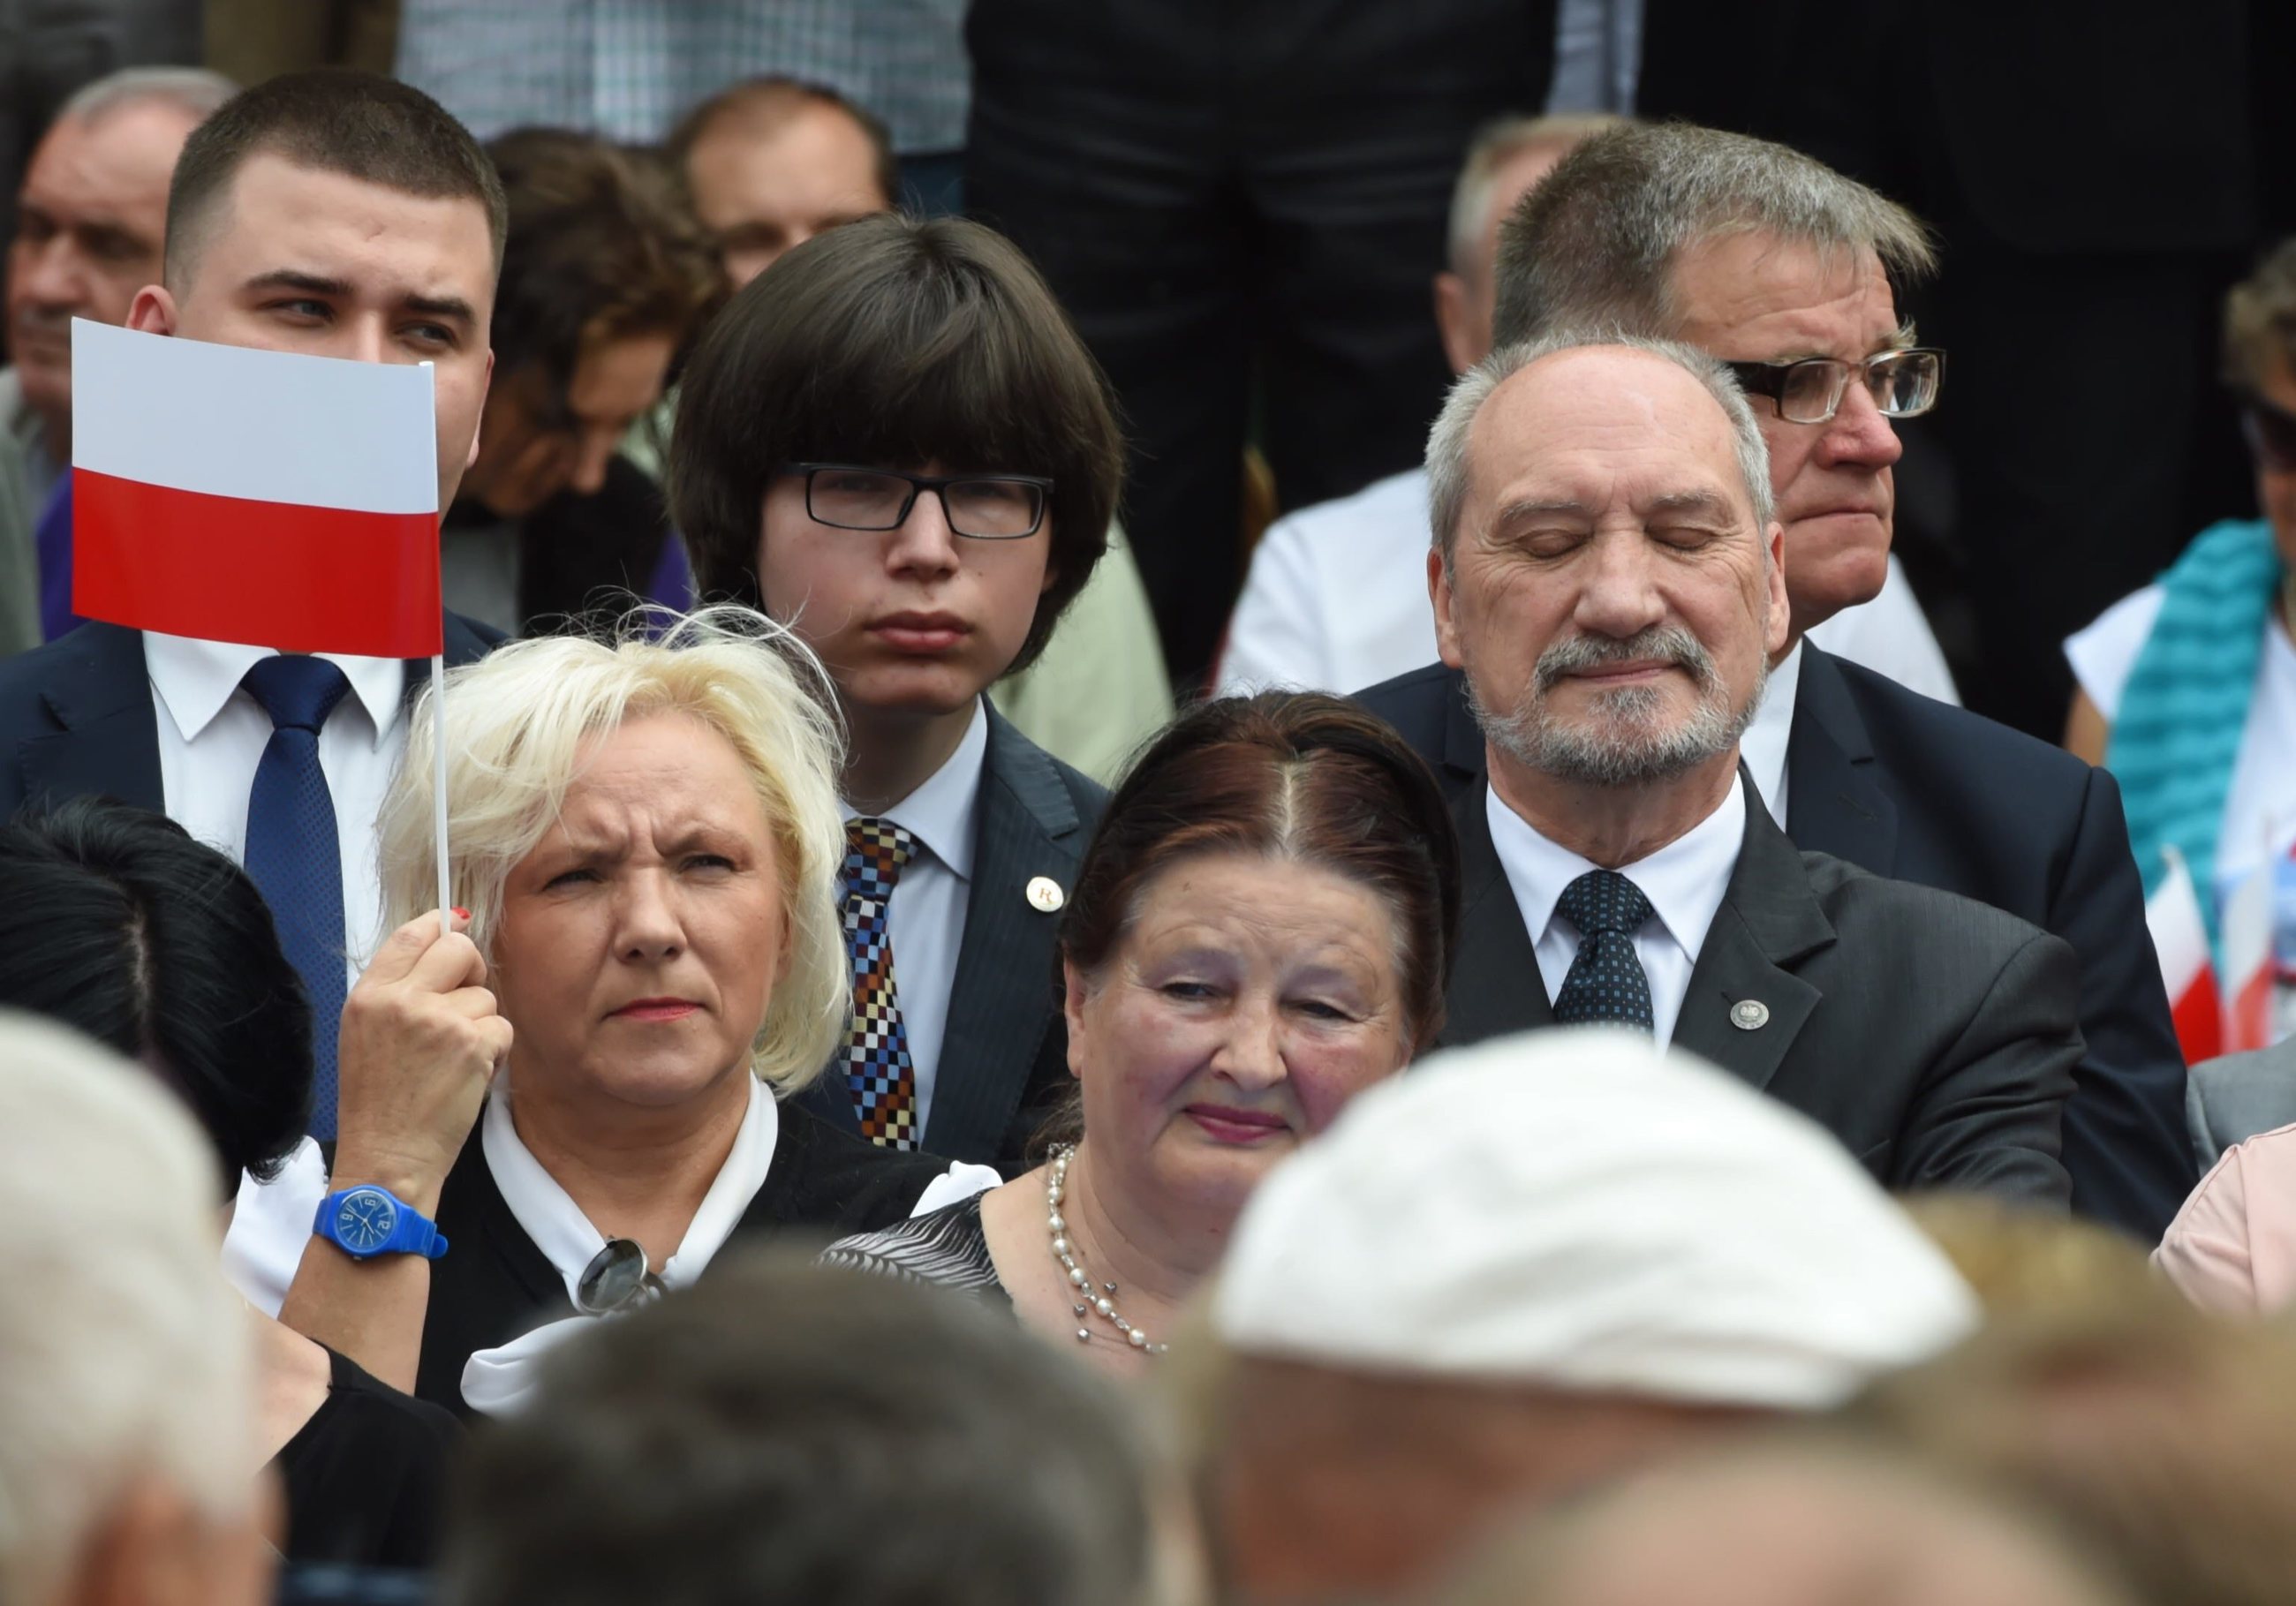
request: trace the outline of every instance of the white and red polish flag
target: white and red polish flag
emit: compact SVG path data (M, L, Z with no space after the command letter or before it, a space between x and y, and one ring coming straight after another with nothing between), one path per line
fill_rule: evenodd
M199 342L75 320L72 325L74 610L82 616L162 633L303 651L422 659L442 651L433 378L430 367L351 361Z
M2196 1064L2223 1053L2223 1012L2208 936L2196 890L2183 855L2172 847L2163 847L2168 873L2146 903L2146 921L2162 972L2177 1039L2187 1065Z
M2227 1053L2270 1046L2274 971L2272 947L2275 863L2270 856L2237 887L2226 902L2221 935L2226 972L2223 996L2223 1048Z

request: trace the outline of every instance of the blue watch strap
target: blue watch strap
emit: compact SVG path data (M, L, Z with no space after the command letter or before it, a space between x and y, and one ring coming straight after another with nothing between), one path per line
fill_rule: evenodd
M355 1258L363 1260L388 1254L414 1253L433 1260L447 1253L448 1241L438 1231L435 1223L385 1189L370 1184L332 1192L321 1201L312 1231Z

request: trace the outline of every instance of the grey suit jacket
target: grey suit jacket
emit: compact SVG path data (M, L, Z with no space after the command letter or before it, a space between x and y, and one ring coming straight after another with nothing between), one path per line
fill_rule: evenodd
M1988 905L1931 889L1875 877L1829 855L1799 852L1761 807L1750 805L1738 862L1694 967L1672 1041L1816 1119L1882 1184L1894 1190L1973 1189L2064 1209L2070 1185L2060 1159L2062 1113L2083 1047L2077 1023L2078 975L2071 950L2060 939ZM1454 805L1462 845L1463 920L1443 1041L1458 1045L1553 1023L1529 934L1489 834L1482 780ZM1735 1012L1747 1000L1764 1005L1762 1012Z
M2296 1123L2296 1037L2267 1049L2226 1055L2191 1068L2186 1092L2188 1121L2199 1168L2203 1173L2214 1167L2225 1151L2252 1136Z

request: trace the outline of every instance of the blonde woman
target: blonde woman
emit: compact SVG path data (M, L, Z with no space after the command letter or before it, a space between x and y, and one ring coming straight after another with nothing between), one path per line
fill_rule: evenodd
M827 1232L882 1225L963 1194L940 1162L881 1151L782 1101L820 1073L842 1039L850 985L835 892L846 838L833 789L839 741L811 656L758 616L728 609L679 622L660 643L553 638L518 642L449 677L445 737L454 931L442 936L435 909L431 717L421 708L379 825L386 908L397 927L352 993L343 1016L339 1149L282 1317L398 1385L455 1410L512 1408L524 1393L529 1332L559 1318L607 1314L695 1277L734 1233L789 1225Z

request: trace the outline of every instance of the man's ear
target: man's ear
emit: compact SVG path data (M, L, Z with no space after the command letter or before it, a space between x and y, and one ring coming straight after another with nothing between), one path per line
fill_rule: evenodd
M1439 658L1444 664L1456 669L1464 668L1449 569L1439 546L1430 546L1426 560L1427 576Z
M1773 520L1767 529L1768 561L1767 566L1769 599L1769 623L1765 645L1766 656L1774 660L1784 649L1792 629L1790 596L1785 578L1785 554L1783 524Z
M1440 339L1451 372L1456 376L1474 365L1486 353L1477 348L1480 342L1476 331L1472 295L1466 281L1460 274L1447 270L1436 274L1433 281L1433 305Z
M131 304L125 326L134 331L167 336L176 333L177 308L171 294L163 284L145 285L138 291Z

